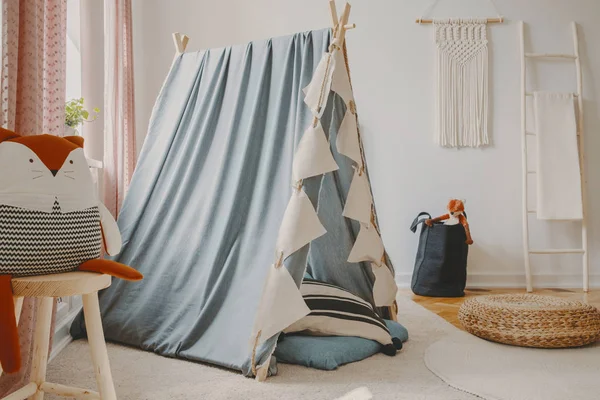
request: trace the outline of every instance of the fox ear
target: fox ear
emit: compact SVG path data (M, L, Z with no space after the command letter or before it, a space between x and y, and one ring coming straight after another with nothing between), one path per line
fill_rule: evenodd
M14 132L0 127L0 142L1 142L14 138L20 137L20 135L19 135Z
M71 142L81 148L83 148L84 144L84 138L81 136L67 136L62 138Z
M461 199L461 200L464 206L466 203L466 199Z

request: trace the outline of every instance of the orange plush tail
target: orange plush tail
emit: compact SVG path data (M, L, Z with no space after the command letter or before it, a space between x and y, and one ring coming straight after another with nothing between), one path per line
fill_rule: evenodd
M131 281L138 281L143 279L143 275L136 270L126 265L111 260L99 259L87 260L78 267L80 271L94 272L106 274L119 278Z
M10 373L17 372L21 366L21 358L20 349L13 296L10 275L0 275L0 364L5 372Z

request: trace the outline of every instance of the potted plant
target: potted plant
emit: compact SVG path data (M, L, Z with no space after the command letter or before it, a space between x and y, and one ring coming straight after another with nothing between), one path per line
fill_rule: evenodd
M66 102L65 107L65 135L79 135L78 127L85 122L92 122L97 118L100 111L98 107L93 108L92 113L94 114L90 115L90 111L84 108L84 98L78 98L76 99L72 99Z

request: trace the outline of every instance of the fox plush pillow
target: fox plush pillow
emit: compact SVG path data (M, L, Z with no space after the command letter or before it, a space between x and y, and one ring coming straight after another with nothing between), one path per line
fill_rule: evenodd
M121 247L121 236L116 222L110 213L97 197L95 187L83 150L83 137L60 137L49 135L21 136L13 132L0 128L0 364L5 372L11 373L20 370L20 353L12 292L11 279L17 277L67 272L76 270L103 273L132 281L140 280L144 277L131 267L113 261L100 259L102 244L109 255L117 254Z

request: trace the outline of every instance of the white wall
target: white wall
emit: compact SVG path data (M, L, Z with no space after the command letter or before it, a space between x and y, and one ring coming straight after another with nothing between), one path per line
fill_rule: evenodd
M509 22L489 28L491 68L491 129L494 145L486 149L447 150L433 144L433 100L434 48L432 27L413 23L429 2L413 0L353 0L350 20L359 26L347 36L354 89L384 242L395 265L399 282L407 283L411 275L417 239L408 229L410 222L421 209L440 216L449 197L465 198L475 243L470 249L469 272L470 285L520 286L524 284L521 215L520 58L516 20L525 20L528 27L528 47L539 52L573 52L569 21L574 20L580 24L584 85L586 139L592 283L600 287L600 163L597 153L600 149L600 109L598 102L600 91L600 26L597 22L600 4L597 0L497 0L498 7ZM330 19L327 0L223 0L219 1L177 0L134 0L134 39L138 140L141 145L153 103L173 58L174 50L170 34L176 30L192 37L188 50L222 46L328 26ZM581 281L581 256L534 256L532 267L538 284L568 287L579 286ZM580 246L580 231L574 223L541 223L532 219L532 245ZM573 66L564 62L543 65L537 62L530 81L546 89L574 91L575 87ZM446 0L437 7L432 15L466 17L494 15L488 2L480 0Z

